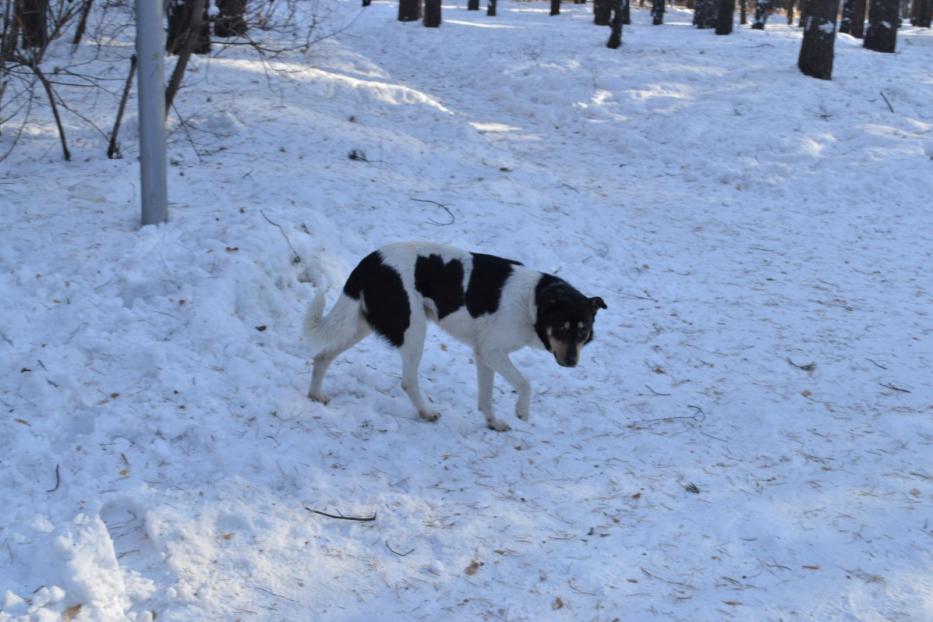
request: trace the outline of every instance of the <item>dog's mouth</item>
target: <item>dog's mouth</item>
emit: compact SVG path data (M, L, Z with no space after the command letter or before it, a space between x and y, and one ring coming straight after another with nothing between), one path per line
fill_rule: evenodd
M571 368L576 367L578 361L574 360L573 361L567 360L563 360L555 356L555 360L560 366L565 367Z

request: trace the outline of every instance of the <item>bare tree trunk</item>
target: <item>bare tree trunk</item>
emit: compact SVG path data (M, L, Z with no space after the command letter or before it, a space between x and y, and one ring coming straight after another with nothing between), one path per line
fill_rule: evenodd
M787 24L792 26L794 15L794 10L795 0L788 0L787 7Z
M933 14L933 1L929 0L913 0L913 7L914 5L911 24L918 27L931 28L931 14Z
M560 15L560 0L550 0L550 16Z
M441 23L441 0L425 0L424 7L424 12L423 25L426 27L439 27Z
M604 26L610 25L612 10L612 5L611 0L594 0L594 24Z
M798 26L803 27L804 25L804 21L809 12L809 4L810 0L799 0L798 8L799 12Z
M398 15L398 21L416 21L422 18L421 0L399 0Z
M496 16L497 0L487 0L487 16Z
M176 63L165 92L165 114L169 114L175 96L181 84L187 64L190 60L191 54L195 53L203 33L203 17L208 0L192 0L190 7L192 20L177 42L180 46Z
M622 11L623 13L623 4L627 4L628 0L614 0L612 6L613 10L613 14L611 22L611 30L610 37L607 43L607 47L611 49L616 49L620 47L622 34L623 22Z
M202 0L168 0L168 31L166 41L166 51L171 54L179 54L191 43L193 53L206 54L210 52L210 29L207 10L207 2ZM197 28L192 27L197 22Z
M72 41L72 45L77 46L81 43L86 27L87 22L90 11L93 5L93 0L84 0L78 25L76 29L75 34Z
M219 37L229 37L242 36L246 34L248 29L245 17L247 5L247 0L216 0L216 4L218 12L214 26L214 34Z
M68 147L64 130L60 118L55 99L55 95L51 84L39 67L37 63L33 63L32 69L42 84L46 92L51 107L58 131L63 151L63 156L66 161L71 161L71 155Z
M864 38L864 31L866 8L866 0L853 0L852 9L852 14L850 28L852 36L856 38Z
M838 8L838 0L810 0L808 7L808 14L805 22L803 39L798 60L798 66L802 73L819 79L830 80L832 72L834 56L834 45L836 30L836 19Z
M137 57L134 53L131 57L131 64L130 69L119 104L117 114L109 142L107 155L110 160L120 155L117 139L125 108L131 88L133 79L137 68Z
M630 0L623 0L622 17L622 21L623 25L631 25L630 12Z
M653 20L653 25L663 25L663 18L665 11L665 5L664 0L652 0L652 4L651 13Z
M849 34L851 31L853 0L843 0L842 11L842 15L839 26L839 32Z
M754 21L751 27L753 29L759 29L763 30L765 27L767 19L770 14L772 6L771 4L771 0L756 0Z
M480 5L479 0L468 0L467 10L472 11L478 11L480 7Z
M720 35L726 35L731 34L733 27L733 21L735 6L735 0L719 0L719 4L717 18L715 34Z
M896 38L898 19L898 0L871 0L869 14L869 26L864 39L864 47L870 50L887 53L894 53L896 48Z
M45 48L48 44L48 0L19 0L17 4L17 20L20 24L22 32L22 45L26 48Z
M747 24L747 0L740 0L740 24L743 25Z

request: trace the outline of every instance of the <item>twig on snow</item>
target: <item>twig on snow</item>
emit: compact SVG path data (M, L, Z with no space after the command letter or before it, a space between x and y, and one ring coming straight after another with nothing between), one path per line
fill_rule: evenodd
M285 239L287 243L293 254L293 263L301 263L301 258L290 241L282 226L268 218L264 211L260 209L260 213L264 219L272 225L278 228Z
M789 357L785 360L791 365L806 372L810 373L814 371L817 365L813 362L802 365L793 362Z
M55 486L45 492L50 493L57 491L59 489L61 481L60 474L60 465L56 463L55 472Z
M896 386L891 383L880 383L880 385L886 388L899 392L907 393L911 393L911 390L901 388Z
M880 90L879 92L887 105L891 113L894 113L895 111L891 103L886 96L883 91L884 90Z
M262 587L263 586L255 585L256 589L281 599L297 604L299 601L293 599L283 595L277 593Z
M671 396L671 394L667 393L661 393L655 390L647 384L643 385L653 394L656 396Z
M450 221L445 223L436 221L429 218L428 221L432 224L438 226L448 226L453 224L456 222L456 218L447 205L431 200L412 198L409 199L416 202L428 203L433 204L443 209L447 213L450 218Z
M865 359L870 362L876 366L884 370L887 370L887 367L884 366L870 358L865 357L867 358Z
M405 557L415 551L414 547L404 553L401 553L393 549L389 544L387 540L384 543L386 548L391 552L400 557Z
M312 513L318 514L329 518L362 522L368 522L377 520L375 511L372 516L366 517L353 516L335 515L305 506L306 510Z

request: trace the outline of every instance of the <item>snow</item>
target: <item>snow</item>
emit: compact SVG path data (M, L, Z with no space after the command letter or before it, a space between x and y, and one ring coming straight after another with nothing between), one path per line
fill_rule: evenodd
M568 5L553 19L543 3L502 3L496 19L447 4L441 29L397 23L394 5L376 1L338 35L266 67L244 48L195 62L177 106L190 123L171 134L170 223L139 230L134 101L121 136L126 159L107 161L102 137L66 114L75 161L63 163L47 108L0 169L0 407L0 620L427 620L448 619L683 620L920 620L933 618L933 339L929 269L933 255L933 80L928 70L933 40L930 31L903 26L896 55L875 54L839 34L832 82L809 79L795 69L801 32L778 24L719 37L689 27L691 14L674 9L654 28L647 10L635 9L620 50L606 50L607 29L592 26L588 7ZM383 243L422 238L508 256L559 275L608 303L578 369L559 369L545 353L526 351L513 357L536 389L528 424L511 417L514 394L497 378L496 408L514 429L504 435L484 429L469 350L433 329L422 365L422 387L443 416L436 425L419 421L401 389L398 355L373 338L339 358L328 375L329 406L308 402L309 353L299 339L302 315L317 286L338 286L358 259ZM105 50L95 66L115 78L124 74L127 50ZM109 127L115 102L85 95L94 119ZM334 19L353 20L356 5L337 5ZM335 520L309 510L362 517L372 521Z

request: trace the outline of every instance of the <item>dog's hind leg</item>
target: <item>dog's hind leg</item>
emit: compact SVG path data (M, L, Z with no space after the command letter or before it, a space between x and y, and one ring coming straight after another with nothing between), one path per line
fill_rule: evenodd
M527 421L529 417L529 412L531 393L531 387L528 381L514 365L509 358L507 353L502 351L490 351L481 353L479 357L482 363L501 375L511 384L518 394L515 410L516 415L519 419Z
M490 429L502 432L510 430L510 426L506 423L500 420L495 417L492 402L494 378L495 373L492 368L481 362L480 357L476 355L476 362L478 385L478 407L485 418L487 426Z
M405 333L403 342L399 349L403 367L402 388L406 392L421 418L427 421L436 421L440 416L439 412L429 409L421 393L418 373L423 351L427 327L427 320L423 312L412 311L411 322Z
M331 346L314 356L312 376L308 394L308 398L326 405L329 399L323 392L322 387L325 374L332 362L342 353L353 346L369 334L372 330L366 323L361 321L354 336L350 340L335 346Z

